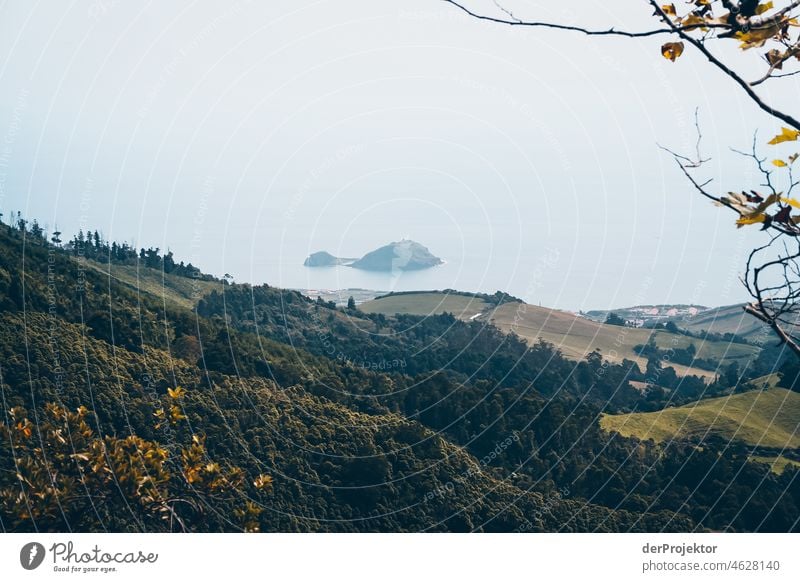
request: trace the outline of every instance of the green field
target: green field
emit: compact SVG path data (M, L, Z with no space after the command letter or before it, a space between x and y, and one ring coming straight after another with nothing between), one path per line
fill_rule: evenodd
M616 432L624 436L659 442L674 440L700 440L706 435L714 435L727 440L735 440L748 445L770 448L800 448L800 394L780 388L772 388L762 391L756 390L735 395L699 401L681 407L669 408L657 412L614 415L604 415L599 422L604 430Z
M112 278L134 289L163 299L168 302L181 307L192 309L200 298L214 289L220 289L220 282L200 280L163 273L162 271L145 267L138 267L134 265L126 265L110 264L110 270ZM109 275L109 265L88 260L83 264L107 276Z
M752 461L771 465L771 471L780 476L783 473L787 466L791 466L800 468L800 462L799 462L780 455L776 457L752 456L749 458Z
M759 349L755 346L746 344L721 341L715 341L703 340L679 334L674 334L664 331L654 331L653 336L657 345L662 349L677 348L684 348L693 343L697 351L696 357L721 361L725 363L732 361L738 361L742 364L758 354Z
M426 316L448 312L460 319L469 319L487 309L490 305L481 299L465 295L436 292L423 292L391 295L366 302L360 305L359 309L366 313L380 313L385 315L406 314Z
M741 366L758 354L759 348L750 345L720 341L705 341L678 334L641 328L619 327L596 322L569 312L524 304L505 304L490 313L490 320L501 329L508 332L513 331L530 342L534 342L541 338L559 348L566 357L581 359L594 349L599 349L605 358L613 362L619 362L624 358L636 361L643 370L648 360L637 355L634 348L638 345L647 343L652 334L657 345L663 349L682 348L694 342L698 358L708 358L719 361L724 365L732 361L738 362ZM679 375L692 374L711 379L715 376L714 372L672 363L673 367Z
M749 381L749 384L756 388L760 390L777 387L780 380L779 373L773 373L768 375L762 376Z
M692 318L677 317L672 320L679 327L697 333L701 333L705 331L722 334L732 333L751 340L770 333L766 325L744 311L741 304L737 304L709 309L701 312Z

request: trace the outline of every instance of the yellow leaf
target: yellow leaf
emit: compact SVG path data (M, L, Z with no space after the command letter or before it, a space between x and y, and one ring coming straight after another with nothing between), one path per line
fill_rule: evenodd
M780 143L792 141L797 141L800 136L800 131L791 129L790 128L782 127L781 133L768 142L769 145L776 145Z
M782 198L780 201L791 206L795 208L800 208L800 201L794 200L795 199Z
M25 422L18 422L16 427L19 432L25 436L23 437L30 438L32 435L32 430L30 427L30 423L25 418Z
M695 14L690 14L681 20L681 25L686 28L691 27L698 27L703 28L708 23L704 18Z
M174 399L177 399L181 397L185 394L185 390L184 389L180 387L176 387L175 389L168 388L167 390L170 397Z
M780 33L782 28L779 22L759 28L754 28L747 32L737 32L735 36L741 42L740 49L747 50L751 48L763 46L767 41Z
M171 420L176 422L181 420L185 420L187 418L181 411L180 407L176 406L172 406L170 410L170 414Z
M674 4L668 4L666 5L662 5L661 8L664 13L669 16L675 16L676 14L676 9Z
M662 45L661 50L662 55L667 59L673 62L683 54L684 48L684 42L669 42Z
M776 159L772 161L772 164L777 167L786 167L788 164L782 160L780 159Z
M763 213L759 213L754 215L744 216L740 218L736 221L737 226L740 227L745 225L749 225L759 223L763 223L767 217Z
M191 484L198 482L201 478L197 469L191 468L186 471L186 477L187 481Z
M267 475L261 474L255 480L253 484L258 489L264 489L269 488L272 484L273 480L271 476Z
M771 1L770 1L763 4L758 5L755 11L755 14L759 15L763 13L773 9L775 4Z

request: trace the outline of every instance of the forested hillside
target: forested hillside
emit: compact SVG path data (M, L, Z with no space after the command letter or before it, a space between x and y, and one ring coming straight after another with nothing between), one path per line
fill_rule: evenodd
M158 255L98 253L96 241L52 242L23 225L0 225L0 379L3 392L0 431L0 524L5 531L583 531L794 530L800 513L800 486L791 465L778 476L767 464L751 462L746 444L641 441L601 429L602 414L643 411L696 397L676 386L646 395L629 383L644 380L646 372L631 360L612 365L596 353L575 364L544 341L531 345L484 322L463 322L447 313L431 317L364 314L273 287L228 284ZM129 277L114 276L115 265L144 270L145 281L165 283L136 287Z

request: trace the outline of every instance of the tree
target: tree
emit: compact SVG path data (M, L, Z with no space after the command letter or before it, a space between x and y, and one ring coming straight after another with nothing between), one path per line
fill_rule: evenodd
M189 531L208 527L207 519L213 518L204 510L223 501L230 501L235 508L232 514L244 531L258 531L261 507L245 500L248 494L271 489L272 477L263 474L256 476L250 485L244 471L232 463L210 459L202 434L187 435L186 442L172 443L173 448L131 433L123 436L97 434L92 425L92 415L84 405L73 411L54 403L48 403L37 417L21 407L12 408L0 425L0 438L11 445L0 448L0 507L6 529L26 531L32 523L40 531L63 531L64 524L86 530L104 527L104 523L126 515L132 517L140 529L162 531ZM166 415L174 430L185 419L178 404L172 404ZM176 402L183 398L185 389L168 389L167 401Z
M176 265L174 260L174 256L172 251L168 251L163 258L163 268L164 272L169 273L174 271Z
M795 359L785 361L778 370L779 380L778 385L796 392L800 392L800 360Z
M609 312L606 318L605 323L609 325L621 326L625 326L626 324L625 320L617 314L613 312Z
M695 0L681 5L654 0L640 0L653 10L654 27L643 30L623 30L613 27L591 28L553 21L521 18L498 0L484 2L495 14L479 12L460 0L443 0L472 17L497 24L534 29L545 28L586 35L633 38L665 36L660 52L663 58L676 62L688 47L702 55L719 74L729 80L751 100L753 104L783 125L781 132L764 144L771 146L796 143L800 137L800 118L796 113L780 109L759 93L761 85L800 73L800 0ZM759 137L754 137L751 151L740 153L753 164L764 181L756 188L743 187L738 192L716 193L710 189L711 179L697 176L709 159L702 156L700 123L696 114L697 144L693 153L679 153L665 148L693 188L701 195L737 214L736 226L759 225L767 234L767 243L753 248L745 267L744 284L752 299L744 310L767 324L782 342L800 357L800 253L800 214L792 214L800 205L791 195L798 184L792 169L799 155L791 150L769 155L759 153ZM761 52L762 64L760 75L747 80L748 63L741 53L748 51ZM732 43L737 43L739 52L729 50Z
M723 371L722 378L721 379L725 386L732 387L737 386L740 380L740 376L739 367L737 362L733 361L724 368Z
M356 310L357 308L353 295L348 298L347 306L347 310Z
M31 224L30 232L31 236L35 239L39 239L46 240L44 236L44 231L35 218Z

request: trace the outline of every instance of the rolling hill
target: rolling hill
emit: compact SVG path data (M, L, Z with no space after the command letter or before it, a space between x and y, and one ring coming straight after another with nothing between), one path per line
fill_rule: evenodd
M512 331L531 342L542 339L555 345L568 357L581 359L594 349L599 349L604 358L616 363L625 358L636 361L643 370L647 363L647 359L637 355L634 350L635 346L647 343L652 336L661 349L683 348L693 343L697 350L697 357L715 359L725 364L734 361L743 364L758 354L758 347L743 344L718 341L705 341L664 331L614 326L596 322L571 313L525 304L505 304L486 314L487 319L506 332ZM671 363L679 374L692 374L711 379L716 373L707 370Z
M755 455L750 457L750 461L766 464L770 466L772 472L781 476L788 466L789 467L800 468L800 461L787 458L782 455L772 457L760 456Z
M422 292L418 293L406 293L384 296L361 304L359 309L365 313L378 313L386 315L407 314L423 316L451 313L459 319L468 320L475 318L489 308L490 304L480 298L462 294L455 294L443 292Z
M743 303L709 308L697 305L644 305L618 308L611 310L594 310L584 313L586 317L594 321L603 322L608 314L612 312L627 320L637 320L645 327L651 328L658 324L674 323L677 327L697 335L705 333L720 334L733 334L748 340L754 340L769 332L767 326L743 311Z
M739 343L694 338L661 330L613 326L591 320L568 312L517 302L504 303L498 306L484 300L463 294L430 291L417 293L407 292L380 298L361 304L360 309L366 313L381 313L385 315L406 314L425 316L449 312L459 319L489 322L506 332L513 332L532 343L542 339L556 346L568 358L580 360L597 348L607 360L620 363L623 359L635 361L643 370L648 360L636 354L634 348L647 343L652 335L657 346L663 349L684 348L691 344L695 346L698 358L718 360L724 365L734 361L742 366L757 356L759 349L755 346ZM713 380L715 372L692 366L670 363L679 375L691 374Z
M710 529L789 531L797 528L800 494L791 489L791 469L780 475L765 464L684 446L664 451L654 443L619 437L600 427L600 413L621 413L654 401L626 384L632 369L591 358L575 363L544 343L533 345L486 322L498 303L500 312L521 307L503 294L477 297L489 305L480 317L465 322L445 312L429 316L358 312L272 286L211 282L198 293L193 276L165 276L160 268L90 265L75 262L88 242L51 245L44 236L27 232L23 225L0 227L0 387L5 413L0 419L0 514L6 531L282 531L286 532L527 531L694 531ZM108 256L108 243L94 240L97 256ZM155 265L164 260L153 248L146 260ZM124 260L135 260L134 249L126 249ZM476 305L468 296L462 314ZM436 297L419 298L436 308ZM732 485L720 496L719 482ZM158 479L142 480L144 470ZM696 492L686 497L687 482Z
M171 274L156 269L128 265L101 263L91 260L82 260L81 264L119 283L132 290L159 298L175 306L189 309L193 308L201 297L213 290L220 288L221 282L194 278L189 278Z
M709 399L678 407L665 409L657 412L605 415L600 420L601 428L625 436L662 443L675 440L698 442L705 440L709 436L716 436L728 441L737 441L751 447L800 450L800 394L780 388L770 388L765 390L756 390L724 397Z
M742 304L731 305L711 308L698 312L694 317L679 317L670 319L680 328L695 333L708 332L722 334L731 333L746 339L752 340L769 333L767 326L753 317L745 313L742 308Z

